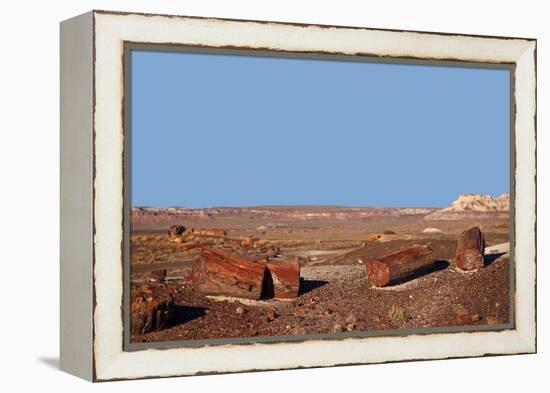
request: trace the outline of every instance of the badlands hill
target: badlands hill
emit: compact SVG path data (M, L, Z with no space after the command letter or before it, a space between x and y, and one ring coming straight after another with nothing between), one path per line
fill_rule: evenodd
M472 194L465 194L461 195L448 207L431 213L426 215L425 219L436 220L453 220L474 218L504 218L508 216L510 208L510 197L509 193L505 193L497 197L493 197L488 195Z

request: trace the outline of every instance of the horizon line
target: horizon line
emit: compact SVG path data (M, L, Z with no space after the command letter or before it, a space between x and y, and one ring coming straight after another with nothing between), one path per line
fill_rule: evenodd
M374 205L354 206L340 205L306 204L301 205L297 204L282 205L270 204L265 205L225 205L213 206L193 207L189 207L181 205L163 206L141 205L130 206L133 208L149 208L168 209L172 208L195 209L216 209L239 208L262 208L295 207L324 207L339 208L362 209L368 208L398 209L438 209L447 207L421 206L378 206Z
M459 194L458 197L445 206L404 206L406 205L397 206L359 205L349 205L327 204L270 204L248 205L219 205L195 207L189 207L182 205L161 206L145 205L132 205L131 208L149 208L168 209L172 208L195 209L213 209L236 208L259 208L282 207L321 207L344 208L353 208L357 209L362 208L373 208L396 209L408 209L412 208L417 209L442 209L448 207L462 196L476 195L483 196L487 196L495 199L511 193L509 192L504 192L494 196L489 194L467 193Z

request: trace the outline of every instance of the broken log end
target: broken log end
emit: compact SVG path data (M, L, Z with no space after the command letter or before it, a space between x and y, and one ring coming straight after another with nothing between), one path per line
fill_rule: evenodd
M369 280L371 284L377 287L382 287L388 284L390 280L390 272L387 264L380 262L376 260L369 260L366 265L367 273Z

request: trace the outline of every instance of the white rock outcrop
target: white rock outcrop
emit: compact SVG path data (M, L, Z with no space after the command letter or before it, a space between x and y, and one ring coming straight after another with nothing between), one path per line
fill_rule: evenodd
M473 194L465 194L461 195L448 207L427 215L424 219L433 220L453 220L466 218L485 217L504 217L509 214L510 197L509 193L505 193L497 197L493 197L489 195Z

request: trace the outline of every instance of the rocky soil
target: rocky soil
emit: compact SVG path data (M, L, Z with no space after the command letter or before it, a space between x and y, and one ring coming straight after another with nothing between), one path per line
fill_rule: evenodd
M374 288L369 284L363 264L312 266L302 268L302 287L300 296L292 300L242 300L234 298L207 297L195 291L189 283L179 280L152 284L156 289L175 293L176 313L171 328L147 334L136 334L132 336L132 342L145 342L267 336L279 336L343 332L367 331L406 328L440 327L507 323L509 319L509 259L507 254L492 261L488 266L472 273L462 273L457 271L453 263L441 262L435 271L390 287Z

